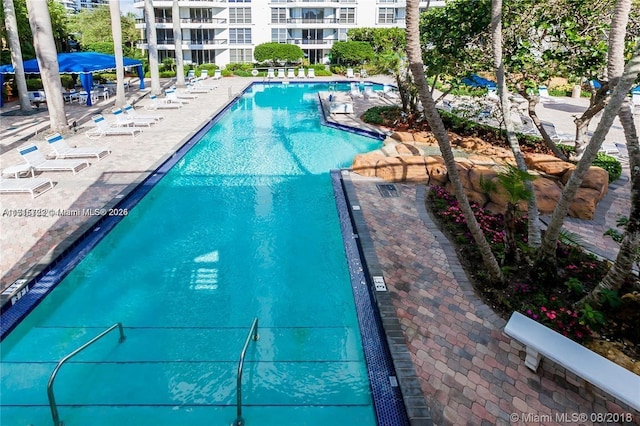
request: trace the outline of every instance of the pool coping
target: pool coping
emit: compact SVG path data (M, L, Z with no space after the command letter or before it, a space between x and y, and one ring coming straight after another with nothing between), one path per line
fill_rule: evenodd
M357 234L350 227L360 223L352 214L352 207L347 200L348 191L340 172L330 171L348 260L351 280L361 333L374 406L379 425L397 425L406 424L431 426L431 422L404 338L390 301L381 304L384 295L374 294L371 289L371 273ZM69 244L53 256L52 261L46 265L38 264L25 285L26 293L14 304L5 303L1 308L0 342L45 298L125 216L103 216L86 222L68 238ZM196 140L210 129L254 84L266 84L259 81L248 84L221 108L217 110L157 161L153 171L135 180L104 206L105 208L130 209L137 205L168 171L196 144ZM319 100L321 124L375 139L382 139L385 135L337 123L328 124L321 98ZM399 383L394 386L395 379Z

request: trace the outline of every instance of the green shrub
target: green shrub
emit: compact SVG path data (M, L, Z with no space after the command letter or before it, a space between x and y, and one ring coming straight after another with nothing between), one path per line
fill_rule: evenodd
M74 84L73 79L71 75L65 74L61 74L60 77L62 86L66 89L70 89L74 88Z
M233 74L240 77L252 77L252 75L250 71L240 70L236 70L238 71L234 71Z
M26 80L27 88L30 91L39 90L43 89L42 79L38 78L34 78Z
M591 165L599 167L607 171L609 176L609 183L616 181L620 176L622 172L622 166L616 158L601 152L599 152ZM565 153L570 154L576 151L573 146L562 144L557 144Z
M331 65L330 67L330 71L334 74L346 74L346 67L339 65Z
M362 117L363 121L373 124L380 125L387 123L389 121L394 121L398 119L401 115L402 111L400 107L394 106L377 106L369 109L364 113Z
M159 77L162 78L172 78L176 76L176 72L175 71L165 70L167 71L163 71L159 72Z
M229 77L234 75L234 74L231 70L227 69L223 69L221 72L221 75L224 77Z
M250 74L254 67L254 65L250 63L228 63L230 64L226 65L225 69L228 70L237 75L236 71L248 72Z

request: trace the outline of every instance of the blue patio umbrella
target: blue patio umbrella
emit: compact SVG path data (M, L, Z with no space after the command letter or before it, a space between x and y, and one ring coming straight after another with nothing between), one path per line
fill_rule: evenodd
M76 52L72 53L61 53L57 55L60 74L79 74L81 83L84 90L88 93L87 100L87 105L92 105L90 93L93 85L93 73L107 71L116 69L115 56L93 52ZM141 61L134 59L124 57L123 62L125 67L136 67L140 82L140 88L144 90L144 75ZM23 62L24 70L25 74L39 74L40 72L37 60L34 59ZM2 65L0 68L0 88L4 83L4 74L14 74L15 71L12 65ZM0 96L0 106L2 106L2 101Z
M490 80L483 78L476 74L473 74L468 77L462 79L462 83L469 86L473 87L490 88L496 88L497 84Z

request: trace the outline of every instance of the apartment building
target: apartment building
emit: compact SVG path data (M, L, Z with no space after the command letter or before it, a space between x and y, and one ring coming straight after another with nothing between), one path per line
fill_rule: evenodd
M406 0L178 0L179 5L183 55L185 63L215 63L221 67L234 62L253 62L253 50L256 45L268 42L289 43L299 45L311 63L327 63L333 43L337 41L346 41L348 29L359 27L405 27ZM153 0L159 57L160 62L167 57L175 57L175 48L173 32L172 0ZM421 8L444 6L445 0L421 1ZM145 18L140 18L135 25L142 30L146 28ZM135 1L134 7L144 11L144 1ZM137 47L147 49L146 40L141 40Z
M108 0L56 0L60 3L68 10L73 12L77 12L83 9L90 9L101 6L108 6Z

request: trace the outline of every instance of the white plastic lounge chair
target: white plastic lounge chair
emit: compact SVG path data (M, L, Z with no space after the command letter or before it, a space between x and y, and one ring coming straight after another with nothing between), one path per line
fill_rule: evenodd
M206 70L201 70L201 73L199 78L202 79L207 79L208 77L208 70L204 69Z
M285 77L285 70L283 69L278 69L278 72L277 77L280 78L284 79Z
M558 133L553 123L545 121L541 121L542 127L549 136L553 142L558 143L571 143L575 141L575 137L571 135L567 134Z
M60 159L50 160L45 157L35 144L31 143L18 148L18 152L26 162L28 164L36 171L70 171L74 174L83 169L89 166L88 161L84 160Z
M365 69L361 69L360 74L360 75L362 78L366 78L369 77L367 71Z
M527 115L520 113L519 116L521 123L517 131L525 135L539 135L538 129L535 126L531 118Z
M299 68L298 70L297 77L300 78L306 78L305 73L305 72L304 68Z
M269 79L273 79L275 78L274 69L270 68L269 67L267 74L267 78Z
M37 108L42 103L46 103L46 95L44 91L40 90L38 91L32 91L28 92L28 97L31 104L36 106Z
M217 69L216 69L212 78L216 80L219 79L221 79L222 75L221 74L221 70Z
M134 139L137 134L141 133L142 130L138 128L125 126L113 125L109 124L102 115L98 114L93 116L92 119L96 127L94 129L88 130L85 134L91 139L95 139L104 136L131 135Z
M547 102L554 103L557 101L552 97L551 97L546 86L540 86L538 90L541 103L542 102Z
M392 86L387 85L383 85L383 96L388 99L392 100L396 100L400 99L400 97L398 93L394 90Z
M192 94L203 94L211 92L214 88L209 85L205 86L197 83L194 84L190 83L186 83L185 93Z
M295 70L293 69L288 69L287 72L287 78L291 79L295 78Z
M348 68L346 71L346 78L355 78L354 71L352 68Z
M150 110L165 109L173 109L182 108L182 103L174 103L170 102L165 99L160 99L155 95L151 95L149 100L153 101L151 105L147 105L145 108Z
M186 77L186 80L190 81L194 79L195 77L195 70L189 70Z
M170 103L186 104L190 102L178 98L178 95L175 89L169 89L165 91L166 96L166 100Z
M632 110L634 114L640 114L640 92L632 92L632 97L631 102L632 106Z
M0 178L0 192L9 193L14 193L29 192L33 198L53 188L53 184L51 180L47 178L31 178L9 179Z
M314 68L310 68L307 70L308 78L315 78L315 70Z
M380 98L380 97L377 92L374 91L372 87L373 86L365 86L363 94L366 99L376 99Z
M135 120L148 120L159 121L164 118L163 116L159 115L147 115L139 114L134 108L131 104L125 104L124 108L123 109L126 114L131 118Z
M153 124L155 124L155 120L141 119L136 119L124 113L124 111L120 108L112 108L112 112L116 119L115 125L122 126L131 126L138 127L142 126L149 127Z
M78 158L95 157L98 161L111 153L109 149L102 147L73 147L69 146L63 137L59 133L55 133L46 137L45 139L53 150L56 159L73 158Z

